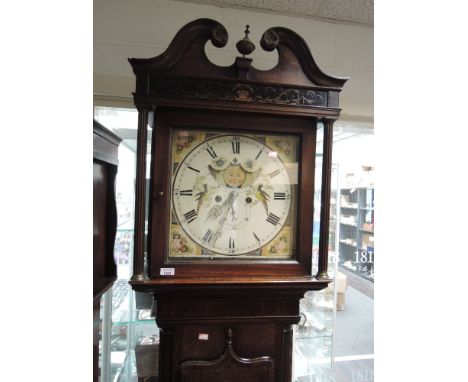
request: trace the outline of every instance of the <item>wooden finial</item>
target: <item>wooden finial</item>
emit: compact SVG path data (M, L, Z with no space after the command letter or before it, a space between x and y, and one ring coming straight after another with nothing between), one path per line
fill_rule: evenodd
M251 54L255 49L255 45L252 42L248 37L249 32L250 33L249 29L250 25L246 25L245 33L245 37L242 40L238 41L236 45L237 49L243 56Z

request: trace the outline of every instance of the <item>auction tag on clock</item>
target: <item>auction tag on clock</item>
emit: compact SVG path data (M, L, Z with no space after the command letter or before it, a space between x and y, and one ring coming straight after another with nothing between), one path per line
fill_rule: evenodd
M175 275L175 269L173 268L161 268L160 271L160 275L167 276L171 276Z

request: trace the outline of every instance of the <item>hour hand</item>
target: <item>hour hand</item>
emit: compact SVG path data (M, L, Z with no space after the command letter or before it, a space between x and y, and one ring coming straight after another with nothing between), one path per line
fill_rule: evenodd
M270 199L270 195L261 188L263 188L263 184L259 184L257 188L256 197L256 199L260 201L264 207L268 216L269 213L268 210L268 202Z
M208 190L207 184L203 184L203 186L204 190L196 194L196 196L195 200L198 201L197 206L197 213L198 213L203 203L207 198Z

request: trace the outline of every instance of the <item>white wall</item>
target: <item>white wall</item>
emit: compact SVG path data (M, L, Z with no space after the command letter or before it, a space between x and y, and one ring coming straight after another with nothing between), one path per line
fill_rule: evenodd
M233 63L236 55L235 43L244 36L245 24L249 24L251 32L249 36L257 47L252 56L254 60L253 65L258 68L266 68L273 67L277 58L276 52L269 53L262 50L259 44L260 37L269 27L280 26L292 29L304 38L321 69L331 75L350 77L341 95L342 116L340 120L372 126L373 118L373 28L346 24L333 23L309 19L243 10L217 7L184 2L164 0L94 0L94 91L96 104L132 105L131 94L134 89L134 77L127 59L131 57L143 58L156 56L164 51L178 30L187 23L198 18L210 18L218 21L226 27L229 35L228 45L220 50L211 46L207 47L207 54L213 62L222 65L229 65Z

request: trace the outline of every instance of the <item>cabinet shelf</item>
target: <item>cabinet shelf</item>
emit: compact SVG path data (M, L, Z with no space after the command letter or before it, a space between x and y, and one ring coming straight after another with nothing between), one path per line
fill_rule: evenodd
M357 244L352 244L342 241L340 241L340 244L342 244L355 248L357 247Z
M352 189L349 188L341 189L340 196L341 205L340 212L340 228L341 226L339 241L341 245L339 246L340 250L339 257L341 265L364 277L369 279L370 272L373 272L373 266L367 269L361 266L356 259L356 251L368 251L367 246L374 234L374 188L357 187ZM358 207L354 210L345 208L354 205ZM347 223L355 219L355 224ZM352 244L348 243L352 239ZM353 229L346 227L354 227ZM371 252L374 253L374 248Z
M359 190L374 190L374 187L345 187L340 189L342 191Z
M295 339L295 340L308 341L313 341L319 338L328 338L332 339L334 335L330 334L318 334L312 335L308 333L304 333L306 334L296 334Z
M353 227L357 228L357 225L355 224L345 223L341 222L340 224Z
M113 321L112 324L114 326L124 326L132 324L139 325L154 325L155 323L155 318L151 318L153 319L149 319L139 320L141 319L126 321Z

